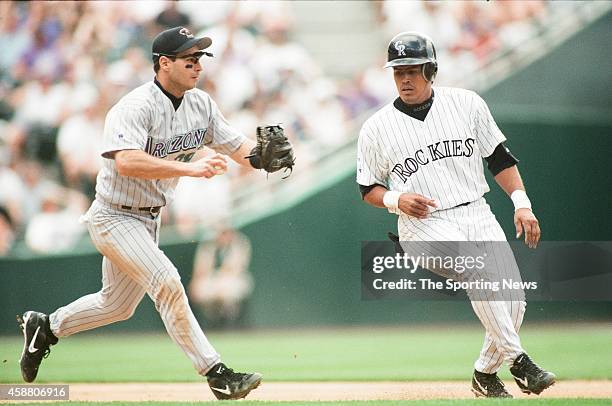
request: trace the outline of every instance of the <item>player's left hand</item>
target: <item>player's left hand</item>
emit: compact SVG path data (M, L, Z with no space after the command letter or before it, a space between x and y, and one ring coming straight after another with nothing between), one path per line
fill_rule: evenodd
M530 209L526 208L522 208L515 211L514 222L517 234L516 235L517 239L521 237L523 230L525 233L525 243L531 248L536 248L540 239L541 233L538 220Z

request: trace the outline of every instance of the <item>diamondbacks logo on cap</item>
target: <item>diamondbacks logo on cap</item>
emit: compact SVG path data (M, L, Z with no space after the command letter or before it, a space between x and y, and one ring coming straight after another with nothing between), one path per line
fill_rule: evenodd
M186 28L181 28L179 32L179 34L186 36L188 38L192 38L195 36Z
M398 51L398 56L406 56L405 52L404 51L406 47L401 41L396 41L394 44L395 49Z

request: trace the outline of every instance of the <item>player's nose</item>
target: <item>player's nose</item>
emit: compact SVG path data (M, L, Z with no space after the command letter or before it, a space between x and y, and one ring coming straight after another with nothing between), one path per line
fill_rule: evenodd
M411 80L412 76L408 73L405 73L401 75L401 81L404 83L409 83Z

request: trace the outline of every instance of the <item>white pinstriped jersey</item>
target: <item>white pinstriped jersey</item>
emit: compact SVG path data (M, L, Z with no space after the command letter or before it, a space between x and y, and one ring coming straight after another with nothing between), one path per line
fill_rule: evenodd
M171 101L152 80L133 90L123 97L107 114L104 131L102 156L106 158L97 178L96 199L107 204L131 206L135 207L164 206L172 201L179 178L152 180L120 176L111 152L122 150L142 150L155 157L170 160L190 161L197 150L205 146L227 155L236 151L245 140L245 135L230 127L215 103L207 93L199 89L193 89L186 92L180 105L176 112Z
M458 88L435 87L433 102L423 122L399 110L391 103L383 107L365 122L361 130L358 143L357 182L364 186L379 184L393 191L418 193L436 201L437 209L430 208L430 215L422 219L409 216L398 210L398 234L404 250L438 255L440 252L428 251L431 241L505 241L504 233L483 196L489 189L484 176L483 157L489 157L505 138L497 126L484 100L474 92ZM504 361L510 363L523 352L518 333L525 310L524 296L521 292L508 300L484 300L474 291L468 291L473 309L487 331L484 344L474 367L479 372L496 373ZM517 265L508 246L509 257L499 254L489 258L500 276L510 275L520 277ZM443 276L460 279L451 273L438 273ZM448 246L442 244L442 251L445 256ZM427 242L415 247L414 242Z
M489 191L484 174L482 158L488 157L505 138L495 122L484 100L473 91L447 87L434 87L434 99L425 121L420 121L400 111L391 103L379 110L363 124L358 140L357 183L366 186L379 184L395 191L417 193L436 200L439 210L451 208L463 203L475 201Z

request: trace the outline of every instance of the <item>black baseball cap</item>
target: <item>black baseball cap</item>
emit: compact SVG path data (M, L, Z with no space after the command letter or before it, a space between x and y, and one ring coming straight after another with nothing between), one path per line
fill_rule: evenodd
M174 56L192 47L196 46L201 50L208 48L212 44L212 40L208 37L203 37L197 38L186 28L180 26L166 30L158 34L153 41L152 48L153 60L163 55L166 56Z

